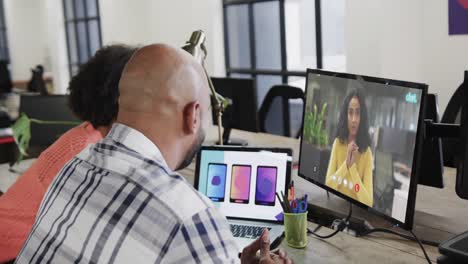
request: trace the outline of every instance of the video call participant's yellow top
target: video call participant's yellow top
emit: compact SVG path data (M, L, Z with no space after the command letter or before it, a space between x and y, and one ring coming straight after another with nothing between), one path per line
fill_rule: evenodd
M347 153L347 143L341 143L337 137L333 143L331 155L326 177L326 185L353 199L354 199L371 207L373 206L373 195L372 154L369 146L364 153L357 152L355 162L348 168L346 163Z

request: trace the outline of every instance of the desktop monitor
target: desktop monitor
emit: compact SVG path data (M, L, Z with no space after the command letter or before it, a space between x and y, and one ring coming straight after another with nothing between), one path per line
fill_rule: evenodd
M21 95L20 100L20 107L19 112L24 113L30 118L49 121L73 121L80 122L80 120L74 116L68 105L68 95ZM54 125L31 123L31 133L30 146L28 153L30 156L35 157L59 138L59 137L75 125L52 124Z
M228 145L246 145L247 142L239 140L230 139L230 133L232 128L254 132L258 132L257 103L256 87L253 79L237 78L216 78L212 77L211 80L216 91L221 95L229 100L230 104L224 112L223 111L222 121L224 129L223 138L223 144ZM216 113L213 109L213 121L216 126L217 124Z
M428 85L373 77L307 69L306 102L304 109L304 127L300 145L299 176L347 200L407 229L412 229L418 175L422 154L424 108Z

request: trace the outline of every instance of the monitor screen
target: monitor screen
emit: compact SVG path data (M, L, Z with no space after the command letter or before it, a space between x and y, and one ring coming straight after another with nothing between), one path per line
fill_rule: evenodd
M225 98L230 100L230 103L224 111L222 117L223 126L226 127L254 132L258 132L257 107L257 99L255 83L254 79L230 78L218 78L212 77L211 80L216 91ZM214 108L212 112L213 118L213 122L216 126L217 124L216 112Z
M286 184L289 180L291 167L291 149L270 149L219 147L202 147L197 157L197 164L195 186L197 190L206 195L225 216L229 217L276 221L282 221L283 217L281 206L274 193L285 192Z
M306 104L304 110L304 124L301 145L299 175L336 194L386 217L407 227L412 225L417 178L416 174L420 156L420 129L423 118L422 110L427 89L427 85L378 78L314 70L307 70Z

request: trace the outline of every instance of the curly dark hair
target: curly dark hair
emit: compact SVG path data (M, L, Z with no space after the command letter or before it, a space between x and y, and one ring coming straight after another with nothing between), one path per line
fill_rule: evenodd
M359 148L359 152L364 153L371 144L371 141L369 133L369 125L367 107L366 107L364 94L362 93L360 89L352 89L346 96L342 104L338 121L337 136L341 143L347 142L349 133L348 128L348 109L350 101L353 97L357 97L360 104L360 121L359 126L356 137L356 143Z
M90 122L94 128L101 126L108 126L116 119L118 111L118 103L119 91L118 86L122 72L126 64L137 48L118 44L101 47L90 60L80 67L79 72L71 79L68 89L70 93L68 103L70 108L79 119Z

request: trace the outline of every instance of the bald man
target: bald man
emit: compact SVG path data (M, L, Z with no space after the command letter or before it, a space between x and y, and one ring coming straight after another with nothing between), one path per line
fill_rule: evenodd
M226 219L217 211L209 200L195 190L185 179L174 172L188 165L203 141L210 116L209 87L202 67L185 51L156 43L139 49L126 65L119 84L120 95L118 117L107 137L80 153L65 166L51 185L42 203L33 228L18 258L18 263L228 263L239 262L238 253ZM262 263L289 263L284 253L273 254L269 252L268 232L266 230L260 238L242 252L242 263L258 263L257 251L261 249Z

